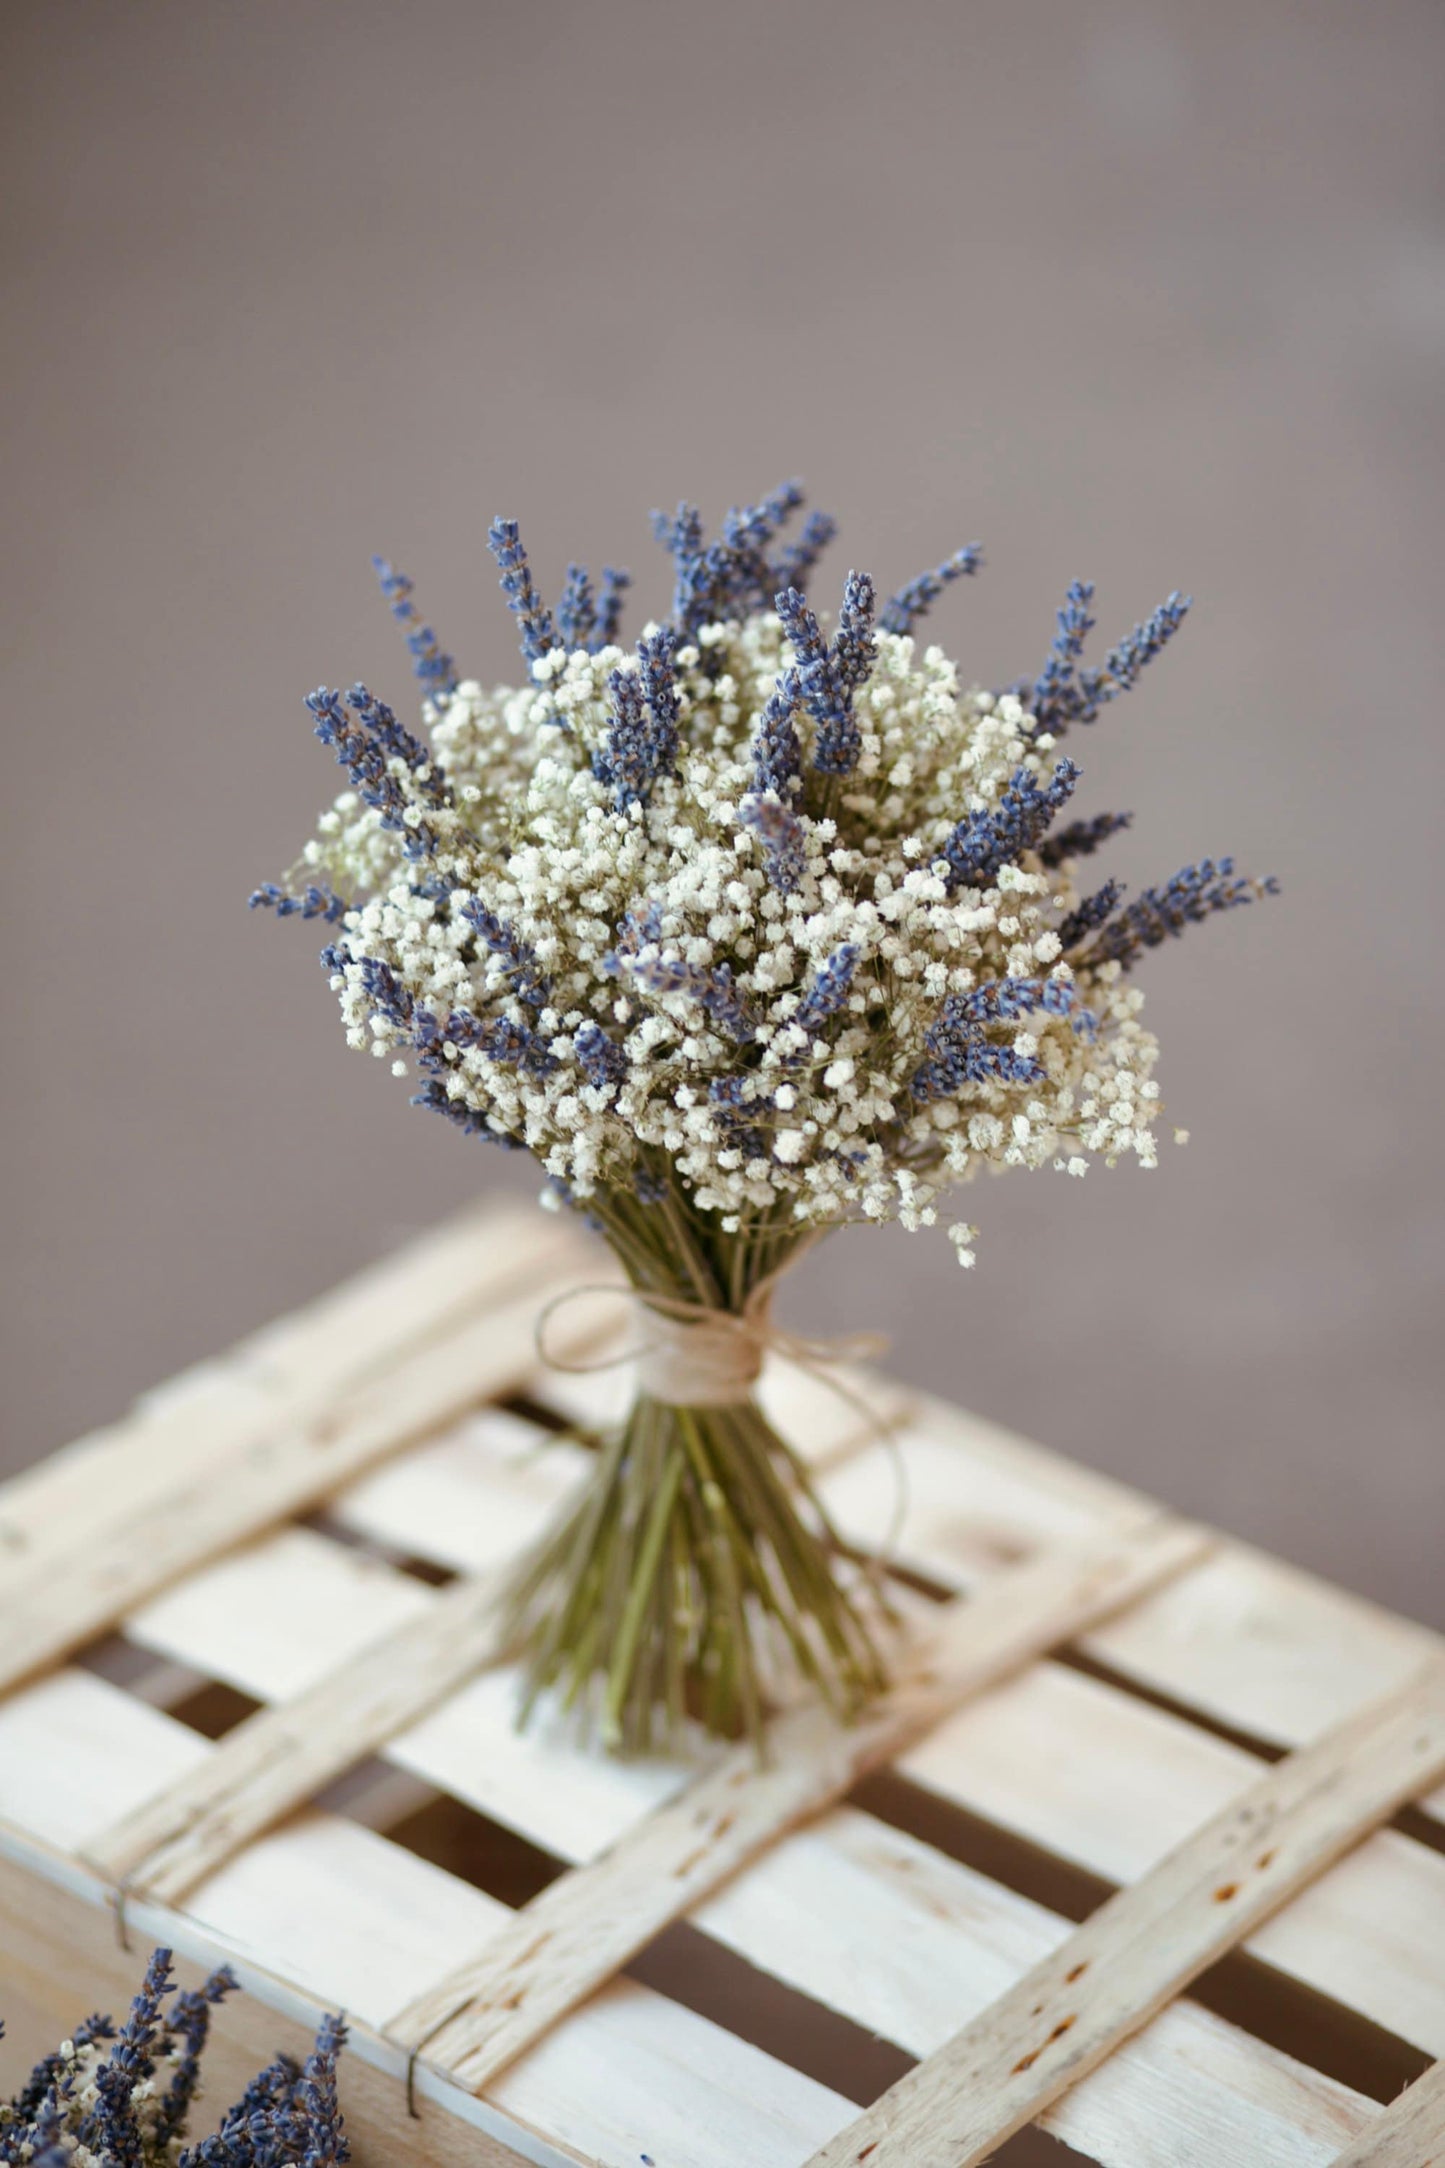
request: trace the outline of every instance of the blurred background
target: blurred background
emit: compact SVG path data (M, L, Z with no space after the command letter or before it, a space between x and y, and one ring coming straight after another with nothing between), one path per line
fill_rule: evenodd
M1406 1612L1445 1627L1441 1387L1440 570L1445 271L1440 115L1445 18L1433 4L1058 0L532 5L57 0L4 12L6 901L4 1467L116 1415L137 1390L306 1298L484 1186L534 1178L407 1108L405 1086L345 1052L310 928L246 914L248 890L285 869L337 780L300 704L308 687L362 677L403 704L408 662L368 570L373 549L404 566L447 646L489 682L518 667L484 532L494 512L517 516L551 593L569 556L631 563L643 611L668 591L646 514L686 493L713 517L797 471L844 524L828 583L857 562L888 588L975 537L990 561L929 619L968 677L991 685L1039 667L1069 577L1097 580L1100 649L1178 584L1197 606L1171 654L1084 740L1080 810L1136 810L1110 865L1137 886L1209 852L1282 876L1282 900L1199 930L1144 969L1171 1124L1193 1132L1157 1173L1019 1178L975 1191L979 1269L960 1275L941 1236L857 1232L807 1262L791 1301L798 1323L890 1331L903 1373Z

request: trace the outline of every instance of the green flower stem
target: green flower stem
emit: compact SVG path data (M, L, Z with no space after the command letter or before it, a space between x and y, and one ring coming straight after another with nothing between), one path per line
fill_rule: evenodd
M691 1718L726 1736L760 1736L773 1693L792 1675L847 1717L886 1683L877 1633L882 1614L872 1590L857 1577L847 1586L837 1575L840 1548L801 1468L754 1403L681 1409L640 1395L619 1432L604 1444L580 1499L512 1584L510 1627L527 1672L527 1707L545 1692L579 1714L606 1747L643 1752Z

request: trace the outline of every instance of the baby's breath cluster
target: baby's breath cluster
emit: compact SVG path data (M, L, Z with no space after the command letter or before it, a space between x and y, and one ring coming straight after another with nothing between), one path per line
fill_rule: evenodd
M809 550L777 533L802 495L793 485L727 521L710 547L691 508L656 523L677 564L674 612L624 648L616 624L621 575L604 574L605 613L576 565L555 619L539 600L514 522L498 522L492 537L529 668L519 688L441 678L431 633L419 646L425 738L414 737L366 687L311 696L315 725L351 776L287 885L257 898L335 924L325 959L351 1044L418 1076L417 1099L471 1134L532 1151L559 1196L580 1202L669 1180L725 1236L785 1218L805 1230L856 1219L932 1224L941 1192L987 1169L1051 1167L1082 1175L1091 1158L1156 1163L1156 1049L1128 970L1146 945L1258 890L1208 861L1127 907L1117 882L1088 891L1077 869L1120 818L1056 827L1080 774L1058 741L1133 679L1183 618L1178 595L1093 672L1080 663L1090 589L1072 588L1043 674L1004 692L965 687L952 660L916 635L916 621L948 580L977 569L976 548L909 584L877 611L871 580L850 573L831 636L792 583Z

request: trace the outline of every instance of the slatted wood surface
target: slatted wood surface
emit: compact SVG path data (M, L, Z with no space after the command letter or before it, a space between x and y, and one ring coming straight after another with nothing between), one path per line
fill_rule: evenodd
M0 1978L66 2024L96 1999L118 2000L150 1938L201 1964L227 1957L290 2042L327 2007L351 2013L354 2050L346 2101L362 2160L652 2164L659 2168L966 2168L1030 2123L1112 2168L1445 2167L1445 1644L1000 1430L872 1376L848 1380L893 1420L910 1504L894 1553L908 1628L893 1694L849 1733L804 1706L778 1715L767 1760L697 1740L675 1756L621 1764L586 1753L554 1721L515 1731L516 1677L498 1657L492 1599L499 1577L586 1472L587 1446L558 1434L560 1420L604 1423L628 1387L617 1370L566 1376L539 1368L528 1321L552 1293L598 1275L599 1260L570 1228L526 1212L477 1210L144 1402L130 1417L0 1490ZM896 1471L872 1424L813 1376L778 1368L763 1388L852 1541L876 1547L893 1514ZM613 1352L627 1330L621 1309L590 1301L557 1313L552 1334L579 1361Z

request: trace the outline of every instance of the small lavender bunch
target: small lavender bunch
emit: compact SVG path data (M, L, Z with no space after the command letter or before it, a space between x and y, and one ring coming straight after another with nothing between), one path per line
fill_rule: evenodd
M326 2018L304 2067L282 2056L254 2079L240 2102L228 2111L215 2134L190 2147L181 2146L200 2082L200 2064L213 2009L237 1984L228 1967L215 1972L199 1991L172 1992L171 1951L156 1949L124 2025L117 2028L108 2016L92 2015L37 2066L18 2096L0 2107L0 2165L11 2168L205 2168L273 2168L283 2160L304 2168L331 2168L350 2159L336 2092L336 2063L346 2035L340 2017Z
M513 1615L534 1683L591 1712L608 1743L637 1746L688 1709L723 1732L758 1724L783 1673L798 1672L847 1713L884 1678L871 1586L844 1559L801 1467L749 1397L777 1275L819 1233L857 1220L933 1226L944 1193L986 1172L1156 1162L1159 1091L1134 966L1181 930L1273 890L1208 859L1129 900L1117 879L1089 886L1080 869L1129 819L1112 812L1067 820L1082 772L1060 741L1129 690L1181 627L1189 601L1177 593L1091 666L1092 586L1070 587L1040 673L1003 690L966 689L953 662L916 629L945 589L980 570L974 544L880 600L869 575L850 571L831 621L806 592L834 523L816 512L787 538L804 493L791 483L729 514L711 542L694 506L653 517L672 564L672 605L627 648L619 626L627 574L572 565L556 612L543 599L515 521L496 521L489 537L526 664L523 684L490 692L457 672L391 566L380 568L423 686L420 736L364 686L310 695L312 721L348 778L292 873L251 900L331 928L322 956L350 1042L416 1079L414 1101L478 1140L534 1154L546 1176L543 1203L580 1210L605 1235L644 1305L664 1360L644 1366L633 1416L599 1453L595 1483L517 1582ZM973 1263L971 1226L949 1229L962 1264Z

